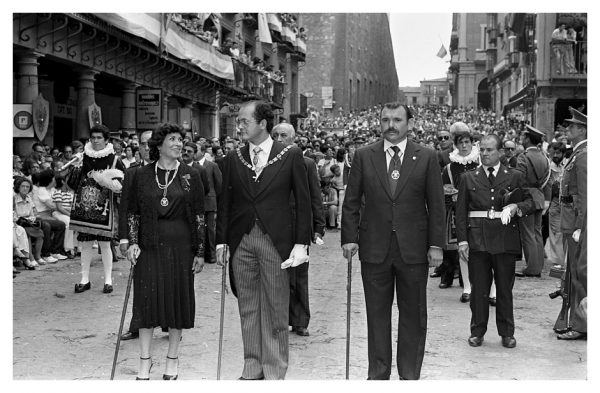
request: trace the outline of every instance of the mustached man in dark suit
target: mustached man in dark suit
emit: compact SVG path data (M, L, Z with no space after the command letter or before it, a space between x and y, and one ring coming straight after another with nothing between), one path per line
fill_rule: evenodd
M243 147L228 153L223 162L223 189L218 202L217 233L217 264L224 266L228 259L224 245L228 245L231 256L232 280L236 287L241 321L244 356L244 368L240 379L284 379L287 370L289 353L288 342L289 282L287 267L295 266L308 261L307 248L311 240L311 208L307 176L301 150L295 146L287 146L272 140L269 134L273 126L274 115L269 105L260 101L253 101L241 105L237 121L242 137L248 143ZM290 199L292 193L296 204L296 218L294 222Z
M475 170L464 173L460 183L456 211L456 229L460 257L468 261L469 276L471 283L470 305L472 316L470 325L471 335L468 340L469 345L476 347L481 346L486 332L489 315L489 294L492 276L496 285L496 325L503 347L515 348L512 288L514 283L516 258L521 252L521 244L519 232L519 217L535 212L534 203L529 190L525 188L526 182L520 172L500 164L501 139L496 135L486 135L480 144L480 157L482 165ZM507 196L514 192L522 193L522 197L512 199Z
M291 267L288 269L290 281L290 291L289 324L297 335L302 336L309 336L308 327L310 320L308 274L309 264L308 262L295 267ZM325 220L323 214L320 183L315 161L307 157L303 157L305 166L307 171L309 190L311 199L312 221L313 225L311 235L313 242L318 238L322 239L324 235ZM288 123L280 123L274 127L271 134L273 139L287 146L294 144L295 131L293 126ZM291 204L295 211L295 201L291 198Z
M419 379L424 353L427 327L426 290L428 274L428 265L439 266L443 259L442 247L444 243L445 210L442 180L436 152L407 140L408 129L413 125L412 113L407 106L389 102L382 108L380 121L383 140L357 150L353 160L343 205L341 240L344 258L359 252L366 305L368 332L368 379L390 379L392 352L391 331L391 311L395 288L399 313L397 349L397 366L400 379ZM364 208L360 205L364 197Z

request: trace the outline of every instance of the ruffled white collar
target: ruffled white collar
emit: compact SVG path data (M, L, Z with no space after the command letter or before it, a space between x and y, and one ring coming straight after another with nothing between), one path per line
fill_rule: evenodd
M449 155L450 162L454 162L462 165L466 165L472 163L479 163L479 150L473 147L471 151L467 156L463 156L459 155L458 149L454 149Z
M107 143L106 147L103 149L99 151L95 151L92 147L91 143L87 142L85 145L84 150L85 155L86 155L92 158L101 158L109 156L109 155L114 153L114 151L112 143Z

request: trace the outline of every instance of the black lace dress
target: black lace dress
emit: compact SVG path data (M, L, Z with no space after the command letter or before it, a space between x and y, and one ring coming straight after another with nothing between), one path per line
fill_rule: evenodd
M137 190L143 192L133 197L142 215L147 214L149 208L153 210L152 215L156 220L147 220L156 228L143 228L144 220L141 221L142 227L138 230L157 234L157 242L141 242L140 247L141 251L134 272L134 307L138 310L140 317L140 328L151 328L155 327L183 329L192 328L194 324L195 309L194 276L192 269L194 255L203 255L203 248L194 245L194 231L190 226L193 221L189 219L186 203L186 193L191 193L189 189L185 190L181 182L175 179L167 189L168 206L162 206L160 202L163 193L152 177L152 182L144 181ZM135 215L130 215L129 225L135 229L140 224ZM158 177L164 185L165 171L158 168ZM174 170L168 179L171 180L175 175ZM154 173L154 165L148 165L152 169ZM203 221L197 224L203 225Z

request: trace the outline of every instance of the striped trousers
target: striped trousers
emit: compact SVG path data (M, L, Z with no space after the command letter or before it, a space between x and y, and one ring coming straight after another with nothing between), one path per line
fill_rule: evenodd
M263 377L267 379L284 379L288 365L288 332L289 280L287 270L281 269L282 260L270 238L255 224L250 233L244 235L232 259L232 265L236 287L238 292L238 303L240 315L244 354L244 366L242 377L248 379L257 379Z

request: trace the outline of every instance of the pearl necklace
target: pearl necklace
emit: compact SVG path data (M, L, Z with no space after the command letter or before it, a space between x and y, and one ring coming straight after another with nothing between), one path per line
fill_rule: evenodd
M180 163L179 164L178 160L175 168L175 173L173 177L170 181L168 180L170 172L173 170L171 169L165 169L165 185L160 184L158 177L158 161L156 161L155 168L155 180L159 188L159 189L163 190L163 196L160 202L161 206L165 207L168 206L169 202L166 196L168 187L169 187L176 177Z

